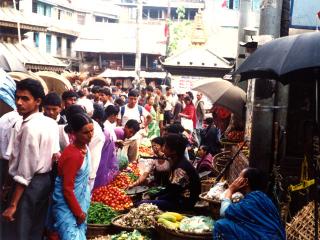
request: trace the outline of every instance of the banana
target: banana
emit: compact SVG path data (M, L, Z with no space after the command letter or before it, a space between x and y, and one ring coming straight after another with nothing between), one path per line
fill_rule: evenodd
M166 213L171 215L175 217L176 219L176 221L180 221L184 218L186 217L181 214L174 212L166 212Z
M171 222L176 222L177 221L176 217L171 214L170 214L166 212L162 214L157 217L165 219Z
M161 223L168 228L173 229L177 229L178 227L178 225L177 224L172 222L160 217L158 220L158 223Z

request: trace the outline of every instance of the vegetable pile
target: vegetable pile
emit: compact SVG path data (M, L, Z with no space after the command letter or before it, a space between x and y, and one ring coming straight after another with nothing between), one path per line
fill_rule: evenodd
M187 218L189 217L183 219L180 224L179 229L182 231L196 233L201 233L210 232L213 230L213 226L214 222L212 219L213 218L202 216L194 216L194 217Z
M129 177L127 173L121 172L123 173L118 174L114 180L110 183L110 186L119 188L120 189L124 189L128 188L128 186L132 183L133 183L132 179Z
M147 237L142 235L138 230L134 230L133 232L128 232L124 231L119 234L111 236L111 240L147 240L151 239Z
M92 202L99 202L111 207L113 209L117 211L120 211L125 210L133 206L133 204L131 198L125 194L125 192L119 188L108 185L109 186L105 186L95 189L92 194Z
M148 204L144 203L145 204L141 204L138 208L132 208L129 213L128 213L124 215L120 218L115 221L115 223L119 224L119 225L128 227L137 228L149 228L153 227L153 224L156 216L161 213L157 206L152 204Z
M95 237L93 240L150 240L150 238L141 234L138 230L134 230L133 232L122 231L121 233L113 235Z
M152 156L153 154L153 150L152 152L151 146L148 146L140 145L139 150L140 155L145 156Z
M157 222L165 227L170 229L183 231L187 232L198 233L202 233L211 232L213 228L214 221L209 217L202 216L186 217L178 213L174 212L166 212L158 216L158 218Z
M103 224L110 225L113 218L115 218L118 214L111 208L101 203L96 202L92 202L90 206L88 212L88 223L91 224Z

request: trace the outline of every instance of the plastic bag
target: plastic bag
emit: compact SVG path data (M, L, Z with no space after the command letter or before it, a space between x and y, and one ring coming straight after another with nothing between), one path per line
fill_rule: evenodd
M119 170L125 169L128 166L129 162L126 149L122 148L122 149L119 148L117 153L117 157L119 165Z

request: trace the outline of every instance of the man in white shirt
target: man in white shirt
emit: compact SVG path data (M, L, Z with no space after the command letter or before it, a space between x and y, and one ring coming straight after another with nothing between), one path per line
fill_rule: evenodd
M171 121L173 117L173 108L175 105L175 100L172 94L172 90L171 87L166 87L166 106L164 110L164 125L172 124L171 123Z
M100 99L100 103L101 101L104 108L105 108L109 106L109 105L113 105L113 101L112 94L109 88L101 88L99 91Z
M0 177L0 202L3 197L4 197L3 192L3 188L5 183L8 176L8 162L10 155L7 151L11 134L12 132L12 128L17 121L21 118L17 111L12 111L3 115L0 119L0 172L1 176Z
M9 163L9 173L13 180L12 195L5 210L2 214L3 219L8 220L3 225L3 239L13 239L17 240L32 239L42 239L48 204L49 196L52 188L52 184L50 172L52 165L52 158L59 150L58 125L54 120L43 115L39 110L42 100L45 94L42 86L38 81L30 79L26 79L17 83L16 98L16 104L18 113L22 116L22 119L17 121L10 139L10 143L8 149L11 153Z
M128 104L125 104L127 105L121 107L118 116L118 126L125 126L126 122L131 119L133 119L137 121L145 128L147 127L152 120L152 118L149 112L143 107L138 105L137 102L139 96L139 92L134 89L129 92L128 97Z

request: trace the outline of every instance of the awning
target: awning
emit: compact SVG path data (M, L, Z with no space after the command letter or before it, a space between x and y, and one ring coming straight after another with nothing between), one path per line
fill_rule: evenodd
M141 71L140 76L143 78L159 79L163 79L165 78L167 73L165 72L151 72Z
M42 53L36 48L31 46L28 46L24 44L16 43L6 43L2 42L0 45L0 52L3 52L6 56L8 55L15 56L19 61L23 63L28 70L39 71L44 71L49 70L47 71L61 72L68 66L61 61L55 58L48 54Z
M70 82L64 77L54 72L45 71L41 71L36 73L35 74L43 79L46 83L48 87L49 91L53 91L59 93L57 94L61 94L65 91L71 90L72 88L72 86Z
M0 26L15 28L17 28L17 22L20 22L20 28L23 29L38 32L46 32L47 28L47 24L43 23L42 18L40 18L37 14L29 13L27 15L22 12L17 10L13 8L6 7L4 8L0 8Z

